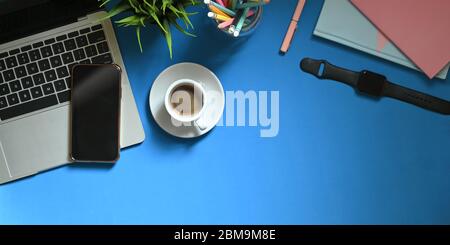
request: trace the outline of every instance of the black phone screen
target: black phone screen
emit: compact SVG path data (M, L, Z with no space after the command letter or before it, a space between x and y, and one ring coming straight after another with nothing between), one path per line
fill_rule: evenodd
M119 144L121 85L121 71L119 67L115 65L77 65L73 67L72 78L71 120L72 122L71 158L75 161L112 162L116 161L119 157L120 143Z

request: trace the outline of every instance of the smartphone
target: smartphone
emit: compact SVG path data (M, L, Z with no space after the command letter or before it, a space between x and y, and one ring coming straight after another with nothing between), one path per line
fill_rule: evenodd
M72 161L81 162L103 162L114 163L119 159L120 153L120 125L121 91L121 68L116 65L80 65L73 66L72 73L71 106L71 156Z

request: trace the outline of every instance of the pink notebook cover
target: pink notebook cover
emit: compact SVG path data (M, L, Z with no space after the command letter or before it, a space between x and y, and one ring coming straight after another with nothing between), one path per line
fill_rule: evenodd
M354 5L389 39L413 62L431 79L448 64L450 60L450 0L350 0Z

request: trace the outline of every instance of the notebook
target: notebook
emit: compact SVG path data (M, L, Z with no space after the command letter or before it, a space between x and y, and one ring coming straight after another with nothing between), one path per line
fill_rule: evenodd
M320 16L314 31L314 35L322 37L359 50L414 69L421 70L412 62L383 35L349 0L325 0ZM441 79L445 79L448 72L449 64L435 76ZM444 32L447 30L441 30Z
M369 1L365 0L352 0L351 2L387 37L430 78L434 77L441 69L449 63L450 59L450 0L444 0L383 0Z

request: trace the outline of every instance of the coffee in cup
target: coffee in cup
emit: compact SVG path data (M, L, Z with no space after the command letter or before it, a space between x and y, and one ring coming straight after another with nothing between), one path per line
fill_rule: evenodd
M171 85L167 91L165 99L165 106L167 111L174 120L186 124L193 123L201 129L203 130L205 127L199 123L199 119L202 115L204 111L206 99L206 93L202 85L198 82L188 79L183 79L176 81Z

